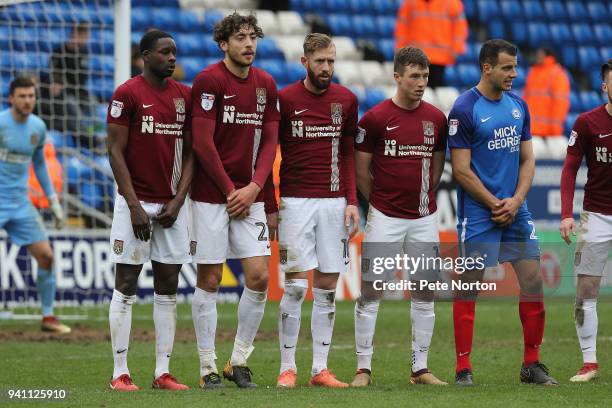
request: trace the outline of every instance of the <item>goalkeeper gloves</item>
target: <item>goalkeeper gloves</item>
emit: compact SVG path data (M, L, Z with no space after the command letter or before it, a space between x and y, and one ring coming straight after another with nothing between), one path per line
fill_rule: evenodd
M61 229L65 223L65 216L57 195L55 195L49 198L50 205L50 209L55 220L55 225L57 229Z

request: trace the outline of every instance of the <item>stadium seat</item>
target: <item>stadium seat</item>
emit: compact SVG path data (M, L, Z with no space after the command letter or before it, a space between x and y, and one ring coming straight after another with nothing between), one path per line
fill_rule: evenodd
M567 20L568 16L564 5L562 1L556 0L545 0L544 3L544 9L546 13L547 19L551 22L558 22Z
M261 60L256 60L256 66L264 70L270 74L274 78L275 82L280 83L288 83L285 68L284 61L271 59L268 60L264 59Z
M463 87L469 87L475 85L479 81L480 75L479 68L473 64L458 64L457 67L458 79Z
M179 28L181 32L194 34L204 32L205 28L201 14L197 13L192 10L179 10Z
M92 171L90 167L86 165L76 157L72 156L67 161L66 168L67 166L67 179L69 184L76 185L83 183L83 180L90 179L92 178Z
M162 8L155 8L151 10L151 19L149 22L149 27L153 27L161 29L173 33L180 31L180 20L177 16L177 10L170 8L164 7Z
M578 93L574 91L571 91L569 96L570 102L570 112L581 112L583 111L582 107L582 103L580 97Z
M381 89L377 88L366 88L365 95L365 99L366 109L368 110L379 103L386 99L386 95Z
M446 66L444 73L444 81L443 81L446 86L457 87L461 86L461 84L458 78L458 75L457 70L455 65L448 65L450 66Z
M94 54L108 54L112 56L114 48L114 32L111 30L105 30L91 29L91 39L89 45L89 51ZM39 47L43 46L43 42L49 44L46 40L44 41L39 41ZM49 51L53 51L50 48Z
M544 21L546 14L539 0L524 0L523 4L525 16L528 21Z
M272 37L265 37L258 40L257 47L257 57L265 59L284 59L284 55L278 47L276 43Z
M491 38L504 38L506 32L505 25L504 21L500 20L492 20L487 23L488 37Z
M353 62L348 62L338 58L338 62L336 62L335 67L335 74L342 84L345 85L362 84L362 77L357 65Z
M368 15L354 15L352 18L352 24L354 33L356 37L361 38L373 38L378 37L378 31L377 27L376 22L372 16Z
M439 105L436 93L432 88L427 87L422 98L425 101L437 107L439 107Z
M131 20L132 30L146 31L151 25L151 13L149 8L139 7L134 7L131 11Z
M378 29L378 33L382 38L387 39L393 39L394 35L395 25L396 19L392 17L384 16L377 16L376 19L376 24Z
M372 6L374 11L377 15L396 15L396 6L394 0L379 0L373 2Z
M502 16L505 21L520 20L524 20L524 11L521 3L515 0L503 0L498 4L501 8Z
M205 32L212 33L215 25L224 18L224 14L217 10L206 10L204 14L204 18L203 23Z
M493 19L501 19L502 17L496 4L495 1L489 0L478 0L477 2L478 18L480 22L486 22Z
M580 93L580 98L582 103L583 111L588 111L593 109L603 103L603 99L598 92L592 91L584 91Z
M358 51L351 37L334 37L334 43L336 47L336 56L338 60L346 60L353 61L362 59L362 52ZM300 44L300 54L302 51L302 47Z
M266 36L271 35L275 35L280 33L280 27L278 23L277 17L275 12L268 10L257 10L256 14L258 22Z
M467 43L465 48L465 52L457 57L457 63L477 63L478 59L478 55L481 45L480 43ZM496 38L501 38L499 37L493 37Z
M564 135L570 135L571 130L579 114L580 113L570 112L567 116L564 122Z
M548 146L549 157L554 160L564 160L566 156L568 139L565 137L547 137L546 140L547 148Z
M302 18L299 14L294 11L279 11L277 14L277 20L279 24L280 32L284 35L304 35L309 32L309 28L304 22Z
M375 11L371 4L375 2L368 0L349 0L350 9L353 14L370 15L375 14Z
M174 36L177 48L177 52L181 59L184 56L200 56L204 55L205 49L204 44L202 40L202 36L197 34L179 33Z
M549 32L547 24L542 22L531 22L527 24L528 42L531 48L537 48L548 43L549 39Z
M511 22L511 30L512 38L515 43L519 45L526 45L528 38L527 27L524 22Z
M326 16L326 22L330 28L334 36L346 36L351 37L354 33L354 29L353 24L351 20L350 15L342 14L330 14Z
M385 96L386 99L391 98L396 94L397 90L397 86L393 86L387 85L385 86L381 86L379 87L383 92Z
M532 148L534 156L536 160L546 159L549 158L549 154L547 145L544 139L537 135L532 135Z
M560 46L564 46L569 43L573 43L574 39L569 27L566 23L553 23L549 25L550 37L551 42L555 45Z
M302 12L306 11L304 7L304 2L301 0L291 0L289 1L290 9L294 10L298 12Z
M325 10L328 12L333 13L342 12L342 11L346 12L350 10L350 0L325 0Z
M473 21L477 19L477 7L475 2L473 1L464 1L463 3L464 9L464 13L466 17L469 21Z
M304 68L301 63L297 62L285 62L286 77L286 81L290 84L298 81L306 77L306 72Z
M221 58L223 57L223 53L211 35L202 35L201 38L204 48L204 56L208 57Z
M299 35L292 36L282 36L277 38L277 45L282 51L285 57L285 61L297 61L303 54L303 43L304 37Z
M385 74L383 69L382 64L376 61L362 61L358 63L358 67L361 74L361 83L367 86L373 86L380 85L393 84L393 77Z
M604 46L612 43L612 27L609 23L607 24L597 24L593 26L593 30L595 41L598 45Z
M445 86L447 87L440 87L436 88L436 95L439 107L443 112L450 112L454 103L459 96L459 91L454 87Z
M609 20L612 16L610 16L607 9L604 4L596 1L589 1L586 6L589 17L592 22L609 22Z
M352 92L354 93L358 100L358 104L361 106L365 106L365 88L361 85L353 85L348 87L351 91Z
M525 69L519 66L518 68L517 66L517 76L514 80L512 86L515 89L520 89L524 88L526 80L526 76L527 74Z
M592 69L589 73L589 80L591 85L591 89L593 89L599 91L601 88L602 81L600 69L599 67L595 67L595 69Z
M593 32L590 25L583 23L576 23L571 25L571 28L576 44L582 45L582 46L594 44L595 42Z
M185 75L185 81L192 82L195 77L201 70L205 68L205 60L202 58L188 57L184 57L180 59L180 63L183 68Z
M589 16L587 10L581 1L567 1L566 5L568 13L572 21L580 22L584 22L588 21Z
M113 72L115 63L114 62L114 56L110 55L90 55L88 59L88 66L91 71L106 72Z
M578 47L578 67L582 70L586 72L591 71L592 67L601 65L601 59L598 51L595 47L589 46Z

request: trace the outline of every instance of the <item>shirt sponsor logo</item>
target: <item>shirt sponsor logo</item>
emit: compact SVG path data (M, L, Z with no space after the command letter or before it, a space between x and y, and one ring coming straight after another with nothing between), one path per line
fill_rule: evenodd
M510 152L515 152L519 151L521 135L518 134L516 125L512 126L508 126L500 128L494 130L494 140L489 140L487 145L489 150L498 150L508 148L510 148Z
M358 132L356 138L356 143L361 144L359 143L363 143L364 139L365 139L366 131L364 128L358 127Z
M612 163L612 152L608 152L608 149L605 147L600 147L596 146L595 151L596 149L596 161L604 163Z
M449 124L449 136L453 136L457 134L459 124L459 120L457 119L450 119Z
M182 98L174 98L173 100L174 102L176 113L183 114L185 113L185 100Z
M332 122L333 124L338 125L342 124L342 105L339 103L331 103L331 116Z
M114 118L118 118L122 115L122 110L124 106L123 102L118 101L114 99L111 103L111 108L110 115Z
M521 115L520 111L516 108L512 110L512 114L513 118L518 119L520 119Z
M266 88L256 88L256 92L257 104L261 104L264 105L266 104Z
M201 95L201 107L206 111L210 111L214 105L215 97L213 94L203 93Z
M576 131L572 130L570 134L570 137L568 141L568 146L574 146L574 145L576 141L577 136L578 136Z

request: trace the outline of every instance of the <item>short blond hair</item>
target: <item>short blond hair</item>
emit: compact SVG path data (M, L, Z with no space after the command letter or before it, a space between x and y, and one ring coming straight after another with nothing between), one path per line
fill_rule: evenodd
M312 33L307 35L306 36L303 45L304 55L308 55L318 50L327 48L333 44L331 37L325 34L321 33Z

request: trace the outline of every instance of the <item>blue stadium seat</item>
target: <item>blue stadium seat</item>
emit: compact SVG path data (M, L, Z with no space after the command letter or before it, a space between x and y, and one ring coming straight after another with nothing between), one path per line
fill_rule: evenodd
M477 63L478 59L478 55L481 45L482 44L467 42L465 49L465 53L458 56L457 59L457 63ZM499 38L498 36L494 38Z
M352 18L353 27L356 37L361 38L372 38L378 36L377 31L377 27L375 21L373 17L369 15L354 15Z
M525 45L528 39L527 30L526 24L522 22L511 22L511 28L512 38L515 43L519 45Z
M589 78L591 86L591 90L592 89L599 91L601 88L602 81L600 67L596 67L596 68L591 70L589 74Z
M99 98L101 100L105 101L109 101L112 96L114 86L112 78L104 77L92 76L88 81L87 87L89 91Z
M582 112L582 103L578 92L572 91L571 90L569 98L570 102L570 111L573 112Z
M589 15L591 21L596 22L609 22L610 16L607 9L604 4L596 1L591 1L587 3L587 11Z
M378 41L378 48L379 50L383 55L386 61L392 61L394 57L395 49L395 41L392 39L385 38Z
M600 47L600 53L603 61L604 60L605 61L611 58L612 58L612 45L608 45L610 46L604 46Z
M561 60L564 66L571 68L576 68L578 63L578 58L576 50L573 46L565 46L561 48Z
M349 88L356 96L358 100L358 104L361 106L365 106L365 91L362 87L358 86L349 86Z
M179 0L132 0L132 5L135 6L153 6L178 8L180 7L178 1Z
M134 7L131 11L131 18L132 30L145 31L151 26L151 14L149 8L138 7Z
M223 53L211 35L203 35L201 40L204 45L205 52L205 56L210 57L216 57L221 58L223 57Z
M563 2L556 0L545 0L544 3L544 9L546 13L548 20L552 22L558 22L562 20L564 21L568 19L567 11L564 6Z
M475 20L476 18L477 10L476 5L474 1L464 1L464 13L467 19L471 21Z
M352 37L354 33L351 20L349 15L339 14L330 14L326 16L327 18L327 23L335 36L347 36Z
M104 194L102 186L96 184L90 183L81 183L77 186L80 191L79 197L80 196L82 202L87 205L101 210L104 209Z
M572 23L571 28L576 44L583 45L589 45L595 43L593 32L588 24L578 23L573 25Z
M559 46L564 46L569 43L573 43L574 38L570 29L568 25L564 23L553 23L549 25L550 35L550 39L553 44Z
M588 21L589 16L587 10L581 1L567 1L566 5L568 13L572 21L580 22L584 21Z
M265 59L279 59L284 60L284 55L282 51L278 47L276 43L273 38L269 37L265 37L258 40L257 45L257 53L258 57Z
M374 2L373 2L372 6L374 11L377 15L385 15L396 14L395 3L393 0L379 0Z
M603 23L605 24L597 24L593 26L593 31L596 43L602 46L609 45L607 44L612 44L612 25Z
M361 14L374 15L375 11L372 5L373 2L369 0L349 0L350 8L353 14Z
M580 98L582 103L582 107L584 111L588 111L593 109L603 103L603 99L598 92L592 91L584 91L580 93Z
M595 66L601 66L601 58L599 52L595 47L589 46L582 46L578 48L578 67L584 71L588 72Z
M564 122L564 133L566 136L570 134L574 124L579 114L580 113L569 112Z
M303 12L305 11L303 1L301 0L290 0L289 5L290 5L290 9L299 12Z
M9 55L4 55L4 58L0 58L0 66L5 66L14 69L14 71L29 70L38 70L48 67L49 55L45 53L29 52L16 52Z
M487 27L488 33L489 38L504 38L506 33L504 21L500 20L491 20L487 23Z
M114 49L114 32L111 30L91 30L91 40L89 44L90 52L94 54L112 54Z
M461 85L460 80L459 82L457 70L455 65L450 65L445 67L444 74L444 81L443 81L445 86L460 87Z
M350 4L349 0L326 0L325 3L325 10L332 13L343 12L347 12L350 8Z
M256 66L264 70L270 74L274 78L275 82L280 83L286 83L287 79L284 62L283 60L277 60L271 59L269 60L264 59L256 61Z
M458 64L457 67L458 81L463 87L467 87L475 85L479 80L480 76L480 72L478 67L472 63L468 64Z
M542 21L546 18L546 13L539 0L524 0L523 3L524 10L526 19L530 21Z
M367 88L365 91L365 106L367 110L371 109L374 106L381 102L386 98L384 93L381 89L375 88Z
M180 59L180 63L183 68L185 74L185 78L187 82L192 82L196 75L207 66L204 58L185 57Z
M212 33L215 25L224 18L224 14L217 10L206 10L204 16L204 28L205 32Z
M486 22L493 19L502 19L495 1L489 0L478 0L477 4L478 12L478 18L480 22Z
M158 8L152 9L151 14L151 21L149 22L149 26L164 30L165 31L173 33L180 30L180 20L177 16L177 10L167 7Z
M205 54L205 48L204 43L202 40L202 36L197 34L186 34L180 33L174 36L176 43L177 49L177 53L180 57L185 56L201 56Z
M76 186L83 183L83 180L90 179L92 178L92 171L90 167L86 165L77 158L73 156L68 159L66 167L67 167L67 175L68 183L72 185Z
M512 88L515 89L520 89L524 88L526 80L526 77L527 73L525 69L519 66L518 68L517 66L517 76L513 81Z
M306 72L304 68L300 62L285 62L286 77L286 81L290 84L298 81L306 77Z
M521 3L515 0L502 0L500 3L502 13L504 20L508 21L519 20L524 19L524 11Z
M179 27L180 31L187 33L191 33L204 32L205 27L198 14L192 11L188 10L179 10Z
M88 61L88 66L91 71L104 72L114 72L114 56L110 55L98 55L94 54L89 56Z
M528 42L531 48L536 48L548 43L549 39L549 32L547 24L542 22L531 22L527 24L528 38Z
M379 16L376 18L376 22L378 29L378 34L383 38L394 38L395 25L396 19L393 17L383 16Z

